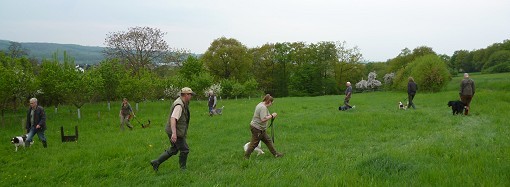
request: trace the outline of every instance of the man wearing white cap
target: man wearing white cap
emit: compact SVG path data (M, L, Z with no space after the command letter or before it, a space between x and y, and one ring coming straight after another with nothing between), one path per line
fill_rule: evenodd
M165 161L172 156L180 152L179 157L179 164L181 169L184 170L186 169L186 163L189 150L188 144L186 142L186 137L190 119L189 102L195 93L188 87L181 88L180 97L173 102L167 124L165 130L171 143L171 147L163 152L158 158L150 162L156 172L158 171L159 165Z

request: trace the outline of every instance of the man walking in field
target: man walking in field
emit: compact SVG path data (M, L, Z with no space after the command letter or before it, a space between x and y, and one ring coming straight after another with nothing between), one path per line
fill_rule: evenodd
M165 130L171 143L171 147L163 152L157 159L150 161L150 163L155 171L157 172L160 164L161 164L169 158L174 155L175 155L180 151L179 160L180 169L185 170L186 168L186 164L189 151L188 145L186 141L186 137L190 119L189 103L192 97L195 93L188 87L181 88L180 97L176 99L172 105L169 116L167 124Z
M47 141L45 136L46 124L46 116L43 107L39 106L38 103L38 99L34 98L29 99L30 107L27 112L26 129L28 134L25 142L25 146L28 147L30 146L33 138L35 134L37 134L42 143L44 148L47 148Z
M461 100L465 105L464 115L468 115L470 108L470 104L473 97L475 93L475 84L473 80L469 78L469 74L468 73L464 73L464 78L461 82L459 95Z
M339 109L343 111L346 110L350 109L355 107L356 106L352 106L349 104L351 96L352 96L352 87L350 82L346 82L346 85L347 87L345 91L344 105L339 108Z

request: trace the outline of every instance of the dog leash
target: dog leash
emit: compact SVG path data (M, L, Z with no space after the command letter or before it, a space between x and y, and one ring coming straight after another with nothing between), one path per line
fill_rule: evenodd
M273 124L274 118L272 118L271 121L270 126L269 126L271 129L272 142L274 143L274 131Z

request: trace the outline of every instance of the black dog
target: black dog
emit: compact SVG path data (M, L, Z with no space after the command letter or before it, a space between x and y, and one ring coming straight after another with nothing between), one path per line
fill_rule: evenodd
M452 108L452 111L453 115L460 114L462 114L464 110L465 104L463 102L459 101L449 101L447 105Z

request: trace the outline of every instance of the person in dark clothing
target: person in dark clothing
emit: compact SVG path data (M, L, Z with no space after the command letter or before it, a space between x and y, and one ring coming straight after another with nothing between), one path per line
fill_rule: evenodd
M217 102L217 98L213 91L212 90L208 92L208 97L209 95L208 101L209 115L212 116L213 116L214 112L214 110L216 107Z
M418 89L418 87L413 78L411 77L409 77L408 80L407 90L408 94L408 107L413 107L411 108L416 109L416 108L414 104L413 100Z
M33 138L36 133L42 142L44 148L47 148L47 140L45 136L46 124L46 116L43 107L39 106L36 98L32 98L29 100L30 104L30 108L29 108L27 113L26 128L28 134L25 143L26 147L30 146Z
M172 105L165 130L171 144L171 147L163 152L156 160L149 161L153 168L153 170L157 172L160 165L161 164L172 156L180 152L179 159L179 164L181 169L185 171L189 149L186 139L190 118L189 103L192 97L195 93L188 87L181 88L180 97L176 99Z
M464 74L464 78L461 82L459 95L461 100L465 105L464 115L468 115L470 108L470 104L473 97L475 93L475 84L473 80L469 78L469 74L467 73Z

